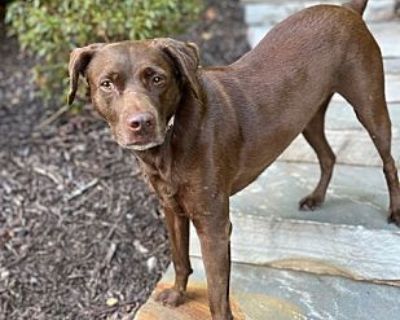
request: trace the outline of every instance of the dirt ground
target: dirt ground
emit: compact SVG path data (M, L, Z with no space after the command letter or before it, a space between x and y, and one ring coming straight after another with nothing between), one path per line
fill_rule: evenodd
M47 125L42 125L59 107L52 105L46 107L36 95L36 90L30 79L30 68L35 62L19 52L15 39L5 38L6 28L0 23L0 275L0 320L27 319L131 319L140 305L145 302L169 262L169 244L158 203L142 181L133 154L123 151L112 141L108 129L88 105L80 114L66 113ZM236 0L209 0L201 21L179 38L188 39L201 45L203 65L225 64L239 58L248 48L242 10Z

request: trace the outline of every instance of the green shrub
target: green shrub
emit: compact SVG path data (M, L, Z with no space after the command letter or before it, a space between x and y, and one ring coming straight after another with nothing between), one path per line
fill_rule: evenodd
M34 67L34 76L43 96L47 101L51 98L63 98L67 87L67 68L69 53L73 48L96 42L110 42L128 39L140 39L172 35L183 30L199 13L200 0L59 0L19 0L14 2L7 8L6 21L9 25L10 33L18 38L22 49L39 57L42 62Z

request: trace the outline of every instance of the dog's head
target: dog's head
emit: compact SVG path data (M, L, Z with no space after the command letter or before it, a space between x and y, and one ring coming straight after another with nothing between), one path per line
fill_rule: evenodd
M138 150L145 150L163 144L169 124L175 113L183 94L189 92L198 98L200 93L196 73L199 63L199 56L197 46L191 43L185 43L167 38L161 38L152 40L138 41L131 41L109 44L95 44L73 50L71 54L69 63L70 85L69 104L73 102L77 90L79 75L85 76L89 85L90 95L93 105L110 126L115 139L122 147Z

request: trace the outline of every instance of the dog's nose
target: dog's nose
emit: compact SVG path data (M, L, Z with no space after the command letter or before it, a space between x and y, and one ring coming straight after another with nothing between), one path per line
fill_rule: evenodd
M129 129L137 133L143 130L149 129L153 128L155 124L155 120L154 116L147 112L142 113L136 114L128 118L128 125Z

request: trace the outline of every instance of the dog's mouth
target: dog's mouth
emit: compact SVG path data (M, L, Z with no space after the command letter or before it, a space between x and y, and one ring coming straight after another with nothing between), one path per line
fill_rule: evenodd
M120 146L126 149L128 149L136 151L143 151L151 149L160 146L164 143L169 131L172 130L174 124L175 118L174 114L169 120L161 137L154 139L148 139L144 138L144 137L135 141L126 143L121 143L118 138L116 140Z
M161 141L154 141L148 142L142 143L144 142L138 142L127 144L124 145L120 144L123 148L132 150L137 151L143 151L151 149L159 146L163 144L164 143L164 139Z

